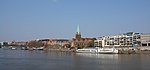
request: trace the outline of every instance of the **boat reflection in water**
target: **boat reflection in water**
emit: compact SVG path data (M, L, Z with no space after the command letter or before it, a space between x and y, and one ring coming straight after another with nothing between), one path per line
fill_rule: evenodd
M87 53L76 53L76 56L87 57L92 58L96 58L109 59L118 59L118 54L99 54Z

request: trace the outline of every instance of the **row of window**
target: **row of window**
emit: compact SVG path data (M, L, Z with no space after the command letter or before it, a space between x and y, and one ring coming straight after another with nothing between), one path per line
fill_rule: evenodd
M142 46L150 46L150 43L142 43Z

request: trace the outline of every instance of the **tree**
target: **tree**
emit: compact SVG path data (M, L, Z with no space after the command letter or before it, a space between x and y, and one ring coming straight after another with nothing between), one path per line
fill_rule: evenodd
M40 41L30 41L28 44L29 47L35 47L36 48L44 46L44 45L45 44Z

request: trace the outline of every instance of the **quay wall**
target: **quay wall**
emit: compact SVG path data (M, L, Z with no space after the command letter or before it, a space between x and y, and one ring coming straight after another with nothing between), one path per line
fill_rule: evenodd
M130 47L122 48L118 48L119 52L119 54L150 54L150 46L146 47Z
M72 49L45 49L44 50L49 51L53 51L66 52L74 52L76 50Z
M119 54L150 54L150 46L148 47L128 47L122 48L124 47L120 48L116 48L119 50ZM64 49L60 48L62 49L43 49L47 51L52 51L65 52L75 52L75 49L68 49L70 48L66 49L68 48Z

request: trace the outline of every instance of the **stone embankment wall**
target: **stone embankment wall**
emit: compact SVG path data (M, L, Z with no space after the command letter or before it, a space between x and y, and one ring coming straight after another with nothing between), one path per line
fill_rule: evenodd
M76 50L72 49L45 49L44 50L49 51L53 51L66 52L74 52Z
M150 54L150 46L148 47L132 47L122 48L118 48L119 50L119 54L144 54L142 53L146 54Z

